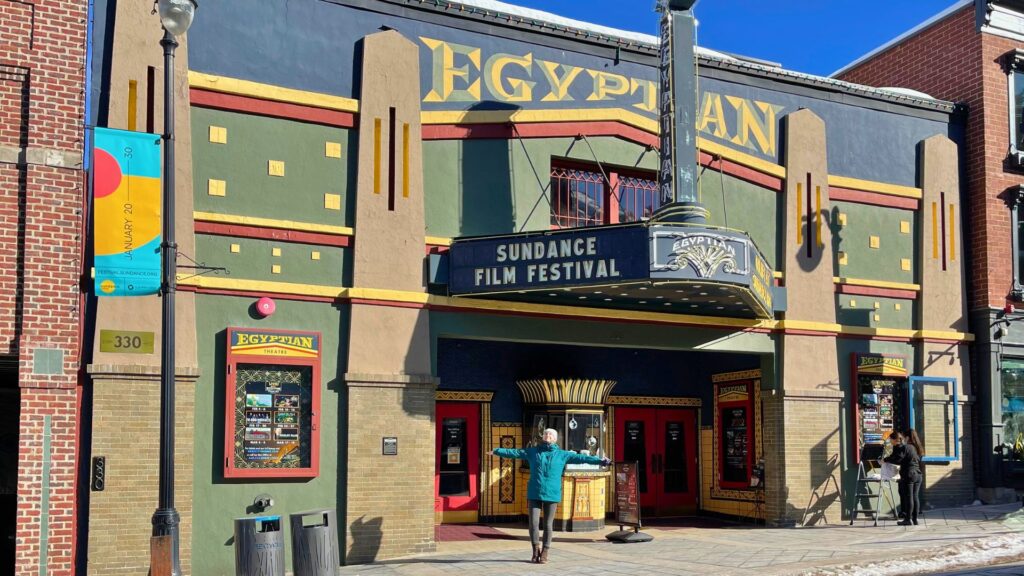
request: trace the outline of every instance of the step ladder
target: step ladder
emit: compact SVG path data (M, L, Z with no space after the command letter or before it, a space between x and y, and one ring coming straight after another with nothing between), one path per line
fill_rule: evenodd
M858 515L871 516L875 525L877 527L883 498L890 504L894 521L899 519L896 501L892 486L894 479L882 479L880 474L881 462L876 459L866 459L862 458L858 465L858 473L856 485L850 508L850 525L853 525ZM878 476L869 476L869 472L876 469L880 470ZM871 491L872 485L877 485L876 492Z

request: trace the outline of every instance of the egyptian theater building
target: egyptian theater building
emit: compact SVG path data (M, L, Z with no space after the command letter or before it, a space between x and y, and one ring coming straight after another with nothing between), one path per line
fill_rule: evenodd
M294 0L283 2L204 1L177 55L177 228L180 265L178 287L177 504L182 517L182 559L196 574L232 573L232 519L251 513L255 496L270 494L277 514L320 508L336 509L342 562L351 564L435 549L435 525L515 522L525 516L528 469L486 451L528 445L547 427L559 430L561 447L636 465L642 518L701 515L755 518L777 526L848 522L866 447L881 446L891 431L913 427L923 432L936 465L928 466L923 497L932 505L970 502L975 491L971 461L959 147L965 121L956 105L921 94L879 89L787 71L776 65L697 48L685 33L659 37L615 30L487 0ZM83 457L106 456L106 484L81 511L93 534L131 525L123 539L90 538L82 553L94 573L111 573L113 563L148 566L150 517L155 506L159 355L105 353L96 344L90 365L92 422L117 421L115 429L92 430ZM102 127L160 132L160 24L145 4L98 0L93 77ZM571 532L612 529L616 480L607 468L582 465L568 468L555 527ZM92 329L160 332L159 297L100 297Z

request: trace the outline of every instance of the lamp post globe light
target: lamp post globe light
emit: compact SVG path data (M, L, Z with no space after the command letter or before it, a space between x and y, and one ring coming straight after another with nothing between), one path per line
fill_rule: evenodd
M160 42L164 52L164 149L164 164L162 206L162 277L161 286L162 308L160 392L161 396L160 413L159 494L157 508L152 516L153 538L170 539L169 545L153 546L154 550L164 551L159 558L151 558L152 576L180 576L180 517L174 506L175 349L175 307L177 246L175 236L174 94L174 52L178 44L176 37L183 35L191 25L197 5L197 0L158 0L158 10L164 33Z

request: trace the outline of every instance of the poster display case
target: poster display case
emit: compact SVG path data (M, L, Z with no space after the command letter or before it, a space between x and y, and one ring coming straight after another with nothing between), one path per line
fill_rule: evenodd
M224 474L226 478L260 478L313 477L318 476L319 454L319 436L321 337L319 333L227 328L226 398L225 407L225 453Z
M854 453L859 460L863 447L873 445L882 448L894 430L905 430L909 424L906 419L907 409L907 379L909 375L905 357L875 354L853 354L854 431Z

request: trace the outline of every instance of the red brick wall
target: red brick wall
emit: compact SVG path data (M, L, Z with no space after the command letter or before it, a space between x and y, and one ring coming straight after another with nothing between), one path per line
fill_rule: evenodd
M31 4L0 1L0 234L0 354L16 354L19 358L19 384L21 388L18 488L17 574L38 574L44 561L49 575L73 574L74 511L79 341L79 278L82 271L81 259L83 177L81 167L87 2L76 0L36 0ZM33 364L39 350L60 350L63 356L62 365L44 367ZM41 473L48 464L51 473L44 479ZM41 509L43 500L50 502L46 510ZM28 162L18 162L19 152ZM49 416L49 436L44 432ZM46 550L41 549L45 534Z
M969 280L971 308L1002 307L1012 287L1012 275L1010 213L1003 196L1008 188L1024 181L1024 175L1006 172L1002 167L1009 147L1007 78L1000 61L1003 54L1024 44L1013 40L976 32L973 6L968 6L956 14L885 51L841 75L840 79L875 86L899 86L923 91L935 97L968 104L969 110L964 164L966 171L970 233L971 265Z

